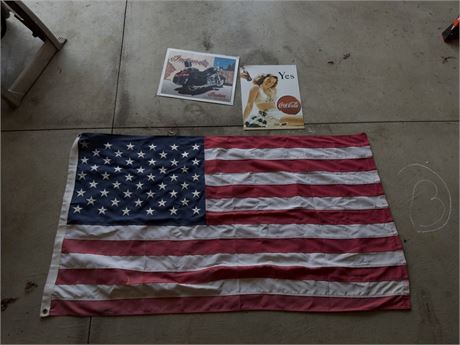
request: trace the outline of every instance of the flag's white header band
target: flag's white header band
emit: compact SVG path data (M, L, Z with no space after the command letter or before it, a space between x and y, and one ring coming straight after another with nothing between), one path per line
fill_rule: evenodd
M43 317L49 316L51 301L51 297L55 284L60 264L62 242L63 242L67 228L66 228L68 212L69 212L70 204L74 190L74 186L78 161L78 148L79 136L74 141L70 152L66 186L61 209L58 227L55 239L52 257L47 279L44 289L40 312L40 316Z

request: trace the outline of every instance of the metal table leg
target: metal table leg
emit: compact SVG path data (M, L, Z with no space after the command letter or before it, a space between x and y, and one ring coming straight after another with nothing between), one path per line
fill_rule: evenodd
M66 39L60 37L56 37L40 19L21 1L3 1L11 10L20 21L32 31L33 36L39 37L44 43L38 51L29 65L23 70L12 84L7 90L2 90L2 98L6 100L12 107L18 107L22 100L56 53L62 48L66 41Z

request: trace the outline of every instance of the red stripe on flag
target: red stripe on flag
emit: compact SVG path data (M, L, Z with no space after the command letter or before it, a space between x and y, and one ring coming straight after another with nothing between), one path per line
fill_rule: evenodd
M208 136L204 138L205 149L214 148L243 148L241 149L250 148L320 148L343 147L351 147L368 146L369 144L367 137L365 133L353 135L329 136Z
M363 159L324 160L205 160L205 174L222 173L259 172L273 172L277 171L292 172L309 172L316 171L339 172L345 172L366 171L377 170L373 158L367 158Z
M248 254L259 253L368 253L401 250L402 246L398 236L390 237L342 239L307 238L288 238L280 239L264 238L185 240L87 240L65 239L62 246L62 253L79 253L112 256L170 256L223 254L228 253Z
M208 225L233 224L339 224L343 225L385 223L393 221L389 207L382 209L332 211L330 210L309 210L303 209L281 210L247 211L219 212L207 212L206 216Z
M304 297L277 295L234 295L232 296L201 297L160 298L128 299L107 300L99 301L88 301L52 300L51 305L50 315L54 316L61 315L78 315L82 316L99 315L132 315L155 314L212 312L219 312L245 310L270 310L324 312L359 311L382 309L411 309L410 297L406 295L371 298L308 297Z
M279 186L269 185L241 185L219 186L206 186L206 197L210 199L228 198L273 197L292 197L296 196L311 197L332 197L375 196L384 195L383 187L381 183L373 184L351 185L316 185L292 184Z
M408 274L406 266L392 266L369 268L326 267L312 268L297 266L288 266L262 265L258 266L221 266L186 272L147 272L119 269L60 269L57 276L56 285L63 285L88 284L96 285L100 284L109 285L145 284L160 283L200 284L218 280L230 279L263 278L298 280L306 280L354 282L399 281L408 279Z

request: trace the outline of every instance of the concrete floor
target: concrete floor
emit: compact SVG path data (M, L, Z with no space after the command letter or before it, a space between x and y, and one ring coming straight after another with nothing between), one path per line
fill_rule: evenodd
M459 343L458 264L459 260L458 187L459 104L458 44L446 45L439 34L459 12L458 2L151 2L132 1L90 2L26 1L29 5L55 33L68 39L66 46L52 61L25 98L21 107L13 111L2 102L2 299L17 298L1 314L1 343L455 343ZM169 47L240 56L243 64L297 64L306 124L306 130L277 132L285 134L333 134L367 132L400 235L403 240L409 268L413 308L409 313L396 311L329 314L269 312L243 312L212 314L77 318L59 317L42 320L38 317L43 286L46 278L65 184L68 153L74 137L82 131L134 134L202 135L211 134L242 134L239 88L233 107L156 97L165 51ZM10 19L8 33L2 41L2 85L9 84L40 45L20 24Z

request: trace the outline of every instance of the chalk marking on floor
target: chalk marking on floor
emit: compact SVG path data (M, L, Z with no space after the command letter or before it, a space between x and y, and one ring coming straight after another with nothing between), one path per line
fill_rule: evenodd
M452 210L452 200L450 190L447 184L443 178L436 172L432 169L422 164L418 163L413 163L407 165L398 171L399 176L405 169L416 167L423 168L434 174L444 187L447 193L448 199L448 205L442 200L438 197L439 193L439 189L436 183L429 179L422 179L416 182L413 187L411 197L409 208L409 217L412 224L417 232L421 233L434 232L440 230L447 224L450 219L451 214ZM416 197L416 193L417 187L422 183L428 183L434 186L435 190L434 195L429 199L432 201L437 201L441 204L443 208L441 216L436 219L435 221L430 224L416 224L413 217L413 210L414 202ZM446 210L448 210L446 218L444 222L440 225L435 228L429 229L433 226L442 221L446 214ZM428 228L423 230L418 228Z

